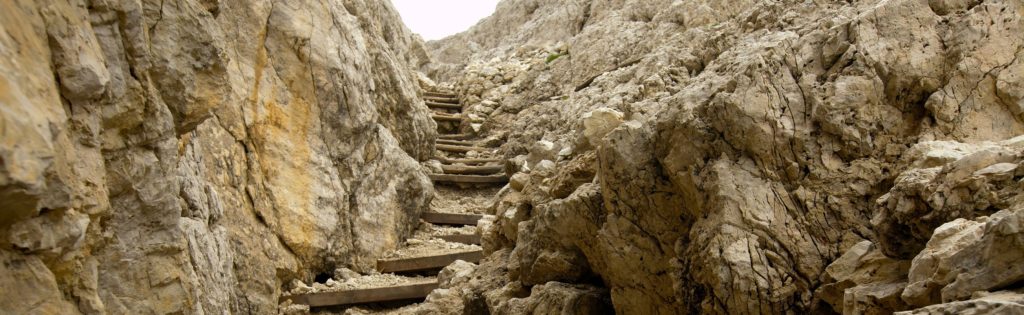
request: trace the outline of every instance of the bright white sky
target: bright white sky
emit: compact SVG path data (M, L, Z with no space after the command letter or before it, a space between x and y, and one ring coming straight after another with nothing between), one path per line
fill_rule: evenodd
M394 5L399 12L404 22L414 33L418 33L426 40L435 40L467 30L481 19L492 14L499 0L391 0Z

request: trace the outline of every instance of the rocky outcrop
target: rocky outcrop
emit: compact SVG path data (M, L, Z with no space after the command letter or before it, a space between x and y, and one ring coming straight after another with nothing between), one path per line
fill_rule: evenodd
M915 257L909 271L909 284L902 294L902 299L912 306L925 306L942 302L952 302L971 298L975 292L996 290L1015 286L1024 279L1024 271L1018 262L1024 255L1019 250L1024 244L1021 227L1024 222L1024 209L1018 208L998 212L988 217L982 217L975 220L958 219L940 226L924 250Z
M374 258L402 241L432 195L432 186L416 161L431 155L435 127L419 95L414 69L429 60L421 43L401 23L387 1L120 1L52 0L4 2L0 11L0 144L0 256L4 262L0 313L22 314L229 313L275 314L282 286L295 278L310 282L315 274L341 267L367 268Z
M1018 314L1024 311L1024 295L1019 292L1009 291L1001 291L992 293L980 293L968 300L938 304L910 311L895 313L901 315L934 314L964 314L971 315L994 314Z
M1016 290L1021 284L1003 261L1016 258L1014 232L980 228L995 218L1008 218L1021 203L1019 136L1024 130L1016 93L1024 49L1024 6L1018 1L946 1L898 0L853 2L735 1L572 1L507 0L499 5L496 13L467 32L427 45L438 62L424 68L436 78L454 80L468 111L482 118L467 130L508 140L503 147L512 184L493 209L496 218L484 236L486 252L509 253L509 259L488 262L507 266L509 280L531 289L550 281L606 287L615 312L627 314L690 313L892 313L945 302L950 310L964 307L974 291ZM943 226L951 222L973 227L971 239ZM1001 257L966 261L990 247L998 247ZM503 305L514 297L487 299L487 306ZM480 275L501 270L481 267ZM965 260L947 258L962 252Z
M906 275L910 266L910 261L893 259L885 256L877 246L869 241L862 241L849 249L827 267L821 278L824 284L815 291L815 298L829 306L815 305L823 311L831 310L838 313L889 313L904 309L904 304L899 295L906 286Z
M1015 179L1024 148L1024 136L998 143L985 142L974 144L966 144L944 141L923 142L912 147L904 157L912 168L897 177L891 191L877 200L880 210L871 221L880 232L879 237L887 254L909 258L924 249L927 241L935 238L939 225L960 218L969 219L1009 208L1024 201L1023 191Z

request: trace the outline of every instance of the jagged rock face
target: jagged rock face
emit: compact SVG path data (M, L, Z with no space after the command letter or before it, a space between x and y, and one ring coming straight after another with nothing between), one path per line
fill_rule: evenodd
M914 167L897 176L891 191L878 199L879 209L871 223L881 232L878 237L887 254L897 257L911 258L925 248L925 243L934 238L933 234L940 225L958 218L974 218L1012 207L1024 201L1024 192L1015 179L1024 146L1024 138L1019 137L996 143L986 142L971 145L945 141L922 142L911 148L903 157Z
M421 42L407 31L387 1L148 1L6 1L0 10L0 192L0 256L4 262L0 313L21 314L234 313L275 314L281 285L294 278L310 281L314 274L340 267L367 268L375 256L395 247L411 229L433 191L417 162L431 153L435 126L418 95L413 69L428 61Z
M1024 133L1018 93L1024 54L1024 3L1010 0L962 1L901 0L845 2L819 1L551 1L510 0L470 31L428 45L438 63L426 67L433 76L455 80L469 111L487 117L481 129L508 140L503 149L514 173L512 189L494 208L497 219L483 236L489 246L511 248L507 264L510 280L528 287L548 282L592 283L596 277L607 288L616 312L627 314L686 313L794 313L817 312L888 313L942 303L955 310L1015 300L972 296L970 291L1015 290L1020 276L1001 264L1019 256L1016 230L971 229L975 234L969 239L938 232L952 220L1005 220L1021 205L1020 163L1022 152L1015 137ZM593 134L593 111L623 112L621 123L611 119L614 130ZM981 255L981 248L1002 248L1000 256L983 261L966 259ZM531 162L540 156L554 163L538 171ZM974 298L978 303L949 304ZM961 276L957 268L976 270Z

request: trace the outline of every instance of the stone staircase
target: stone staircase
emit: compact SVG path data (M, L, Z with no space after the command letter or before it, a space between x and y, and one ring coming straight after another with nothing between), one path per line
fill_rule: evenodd
M471 213L446 213L444 209L434 209L422 213L420 218L423 223L413 237L407 241L404 247L387 254L376 262L376 270L382 274L393 274L400 277L384 285L369 285L328 289L282 296L281 301L318 307L339 306L423 299L440 285L434 273L457 260L476 263L483 258L480 233L476 226L486 215ZM430 178L437 184L454 185L460 189L472 189L481 185L495 185L508 183L508 179L503 173L502 159L482 156L493 154L492 149L478 146L472 134L448 133L440 135L436 142L435 159L441 162L442 173L430 174ZM462 108L456 95L442 92L425 92L426 105L434 111L432 116L438 124L440 130L458 130L462 122ZM433 228L437 226L464 227L454 232ZM471 152L475 152L474 157L465 156Z

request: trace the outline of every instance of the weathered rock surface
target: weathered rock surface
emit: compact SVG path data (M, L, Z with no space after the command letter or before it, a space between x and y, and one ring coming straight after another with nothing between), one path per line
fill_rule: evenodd
M1024 313L1024 295L1019 292L1007 291L1000 291L991 293L983 292L976 293L977 296L969 300L952 302L937 304L922 308L909 311L895 313L901 315L948 314L980 315L987 314L1020 314Z
M607 295L603 288L585 285L572 285L556 282L550 282L533 286L528 297L510 299L505 307L498 310L492 314L559 314L573 315L577 314L581 315L588 314L613 314Z
M922 252L915 257L909 271L909 284L902 294L902 298L911 305L920 306L968 299L976 291L990 291L1014 286L1024 279L1024 267L1019 263L1024 257L1024 253L1019 249L1024 248L1024 208L1018 207L1013 209L1003 210L987 217L980 217L974 220L958 219L945 224L936 229L934 235Z
M521 287L480 288L500 304L540 292L531 290L550 282L605 286L616 312L626 314L693 313L885 313L972 299L970 292L1017 289L1015 269L1002 264L1022 251L1014 233L978 228L971 238L946 236L935 229L950 221L987 227L997 213L1008 218L1022 203L1020 135L1024 133L1018 89L1024 44L1024 2L1000 0L972 1L893 0L844 2L822 1L571 1L506 0L499 5L496 13L466 32L426 45L436 62L423 68L436 79L454 81L467 110L485 116L481 131L508 139L501 149L507 159L512 191L498 197L497 218L484 232L485 252L508 253L508 258L483 262L478 270L500 271L488 264L506 264L507 278ZM926 289L907 299L919 284ZM999 247L998 255L979 248ZM962 252L964 260L946 258Z
M155 1L17 0L0 3L0 223L0 254L2 258L0 314L177 314L276 313L278 297L285 283L342 267L366 270L378 255L395 247L409 233L433 192L417 161L431 155L436 128L418 94L416 68L429 60L421 42L406 29L387 1Z
M873 244L869 241L862 241L852 247L828 266L822 276L823 285L815 292L815 297L830 305L833 311L844 313L890 313L904 309L905 305L900 298L900 294L906 286L906 275L911 263L907 260L898 260L887 257Z
M922 142L911 148L904 157L905 163L914 167L897 176L891 190L877 200L880 210L871 221L878 231L882 249L891 256L909 258L923 249L929 238L934 239L933 232L940 225L958 218L970 219L977 216L988 215L1024 202L1024 191L1016 178L1023 172L1021 162L1024 158L1024 136L1000 142L985 142L970 145L946 141Z

